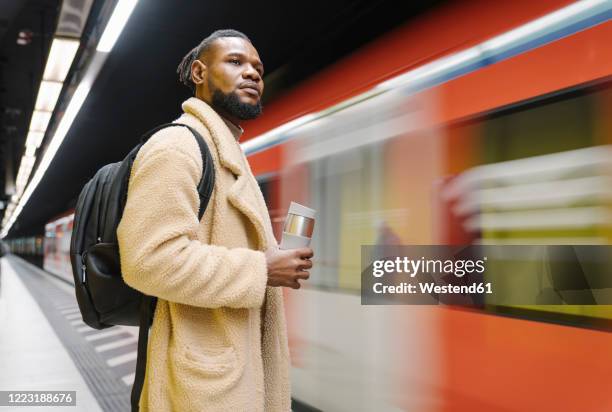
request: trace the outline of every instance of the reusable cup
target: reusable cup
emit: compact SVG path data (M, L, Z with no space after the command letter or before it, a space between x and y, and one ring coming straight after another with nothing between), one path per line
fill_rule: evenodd
M309 246L310 244L314 227L316 211L307 207L294 202L291 202L286 220L285 221L281 242L279 247L282 249L295 249Z

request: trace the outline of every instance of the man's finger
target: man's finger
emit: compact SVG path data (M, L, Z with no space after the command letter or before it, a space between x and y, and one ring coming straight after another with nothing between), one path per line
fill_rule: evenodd
M309 279L310 274L309 273L308 271L298 271L296 275L295 276L296 279L305 279L303 280Z
M312 261L308 260L302 260L300 263L299 268L304 269L308 269L312 268L313 264Z
M302 259L308 259L312 258L314 254L312 248L306 247L307 248L302 248L296 249L297 256L301 258Z

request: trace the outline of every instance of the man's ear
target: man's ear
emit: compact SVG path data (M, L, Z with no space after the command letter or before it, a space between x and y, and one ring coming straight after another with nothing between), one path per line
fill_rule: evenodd
M194 84L204 84L207 74L207 67L201 60L195 59L191 66L191 77Z

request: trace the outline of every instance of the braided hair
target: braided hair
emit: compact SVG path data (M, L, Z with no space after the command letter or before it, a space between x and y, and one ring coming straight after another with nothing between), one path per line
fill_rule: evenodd
M180 82L187 86L195 93L195 85L192 80L191 75L191 69L192 63L200 57L203 53L207 51L215 40L226 37L237 37L242 38L250 42L250 40L244 33L231 29L224 29L220 30L217 30L204 39L200 44L195 47L188 53L185 56L182 60L177 69L177 74L178 72Z

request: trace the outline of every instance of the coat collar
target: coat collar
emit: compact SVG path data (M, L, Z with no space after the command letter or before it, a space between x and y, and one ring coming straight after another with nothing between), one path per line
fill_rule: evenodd
M228 189L227 196L228 200L250 220L256 231L260 250L264 250L269 244L263 215L268 213L256 182L253 177L241 147L222 117L217 114L211 107L202 100L193 97L181 104L184 112L197 118L208 130L216 146L220 165L230 170L236 177L236 181Z
M235 176L241 176L244 172L242 164L243 154L242 149L229 128L221 116L206 103L198 98L192 97L185 101L182 105L183 111L192 115L199 119L206 127L209 131L218 149L220 164L229 169Z

